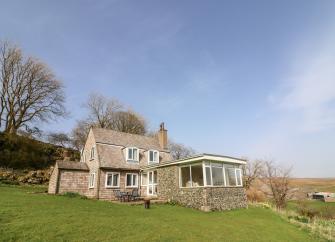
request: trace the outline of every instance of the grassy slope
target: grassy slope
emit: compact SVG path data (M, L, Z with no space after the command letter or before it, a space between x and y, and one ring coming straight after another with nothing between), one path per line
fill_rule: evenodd
M37 189L4 186L0 186L0 241L105 241L109 240L140 241L148 240L173 241L302 241L317 241L307 233L288 223L269 210L261 208L253 208L224 212L205 213L198 211L177 206L163 205L154 205L151 210L146 210L141 206L118 205L107 202L40 194L29 193Z

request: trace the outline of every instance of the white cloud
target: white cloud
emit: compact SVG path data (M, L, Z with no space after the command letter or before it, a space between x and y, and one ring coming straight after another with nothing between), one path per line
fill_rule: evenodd
M297 125L303 131L312 132L335 127L335 44L335 36L326 34L317 46L313 46L313 50L306 48L302 48L299 53L296 63L292 63L292 69L291 73L280 89L279 94L274 98L272 94L268 97L270 101L276 103L282 112L282 115L289 115L293 113L299 117Z

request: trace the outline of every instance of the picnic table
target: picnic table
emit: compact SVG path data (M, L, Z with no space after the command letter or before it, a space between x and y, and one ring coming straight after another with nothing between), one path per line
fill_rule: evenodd
M129 202L130 200L131 195L132 197L132 192L125 191L123 192L119 192L121 193L122 201L125 202L125 201Z

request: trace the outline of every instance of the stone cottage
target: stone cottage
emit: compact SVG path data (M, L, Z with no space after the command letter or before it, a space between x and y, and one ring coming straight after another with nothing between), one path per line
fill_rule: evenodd
M115 200L114 190L129 191L133 189L139 189L141 196L176 202L183 205L203 210L222 210L247 207L246 196L242 181L242 166L246 164L245 160L226 156L209 154L202 154L178 160L173 160L167 146L167 131L162 123L157 137L150 137L97 128L91 128L79 162L61 161L57 162L51 176L49 186L49 194L59 194L67 192L77 192L88 197L105 200Z

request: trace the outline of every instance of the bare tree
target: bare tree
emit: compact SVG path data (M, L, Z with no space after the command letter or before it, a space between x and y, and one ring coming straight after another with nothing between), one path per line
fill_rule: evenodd
M244 177L243 175L244 181L244 187L248 190L252 184L256 179L260 178L263 172L263 165L264 167L263 161L259 160L252 161L248 160L246 166L245 165L243 169Z
M87 137L90 127L92 127L93 124L89 122L86 120L78 120L74 128L72 129L71 136L72 142L72 146L78 150L80 150L84 147Z
M191 156L195 154L195 150L194 150L190 147L188 147L182 144L178 143L177 143L170 141L168 145L168 149L169 149L173 158L174 159L176 160L185 158Z
M266 161L264 164L265 168L264 167L263 179L268 186L270 190L269 194L273 199L273 201L278 209L284 208L286 205L290 189L289 186L290 179L291 173L291 168L287 169L279 166L274 163L275 162L270 161Z
M87 102L84 106L88 109L89 113L88 122L93 123L95 123L98 127L103 128L110 128L112 125L115 114L115 113L123 108L123 105L117 100L112 98L108 98L100 94L96 93L89 94L89 98Z
M143 135L147 132L146 123L145 119L143 117L136 113L132 111L128 110L129 111L119 111L114 114L112 120L111 119L111 124L108 128L122 132L137 134Z
M1 87L0 92L0 128L9 133L16 133L19 128L28 127L31 122L36 121L47 121L66 114L64 106L64 93L62 84L55 77L49 68L43 63L31 57L25 58L20 49L6 42L0 44L0 83Z
M48 141L52 144L64 147L67 147L72 144L71 139L68 135L68 134L62 132L56 133L58 132L51 132L53 133L49 133L47 139L48 137Z
M84 146L90 127L94 127L111 129L117 131L144 135L147 131L147 122L143 117L136 113L130 110L125 110L123 105L119 101L115 99L106 97L100 94L94 93L89 96L88 102L84 105L88 110L89 116L85 119L78 121L76 125L72 131L72 135L74 147L80 150Z

